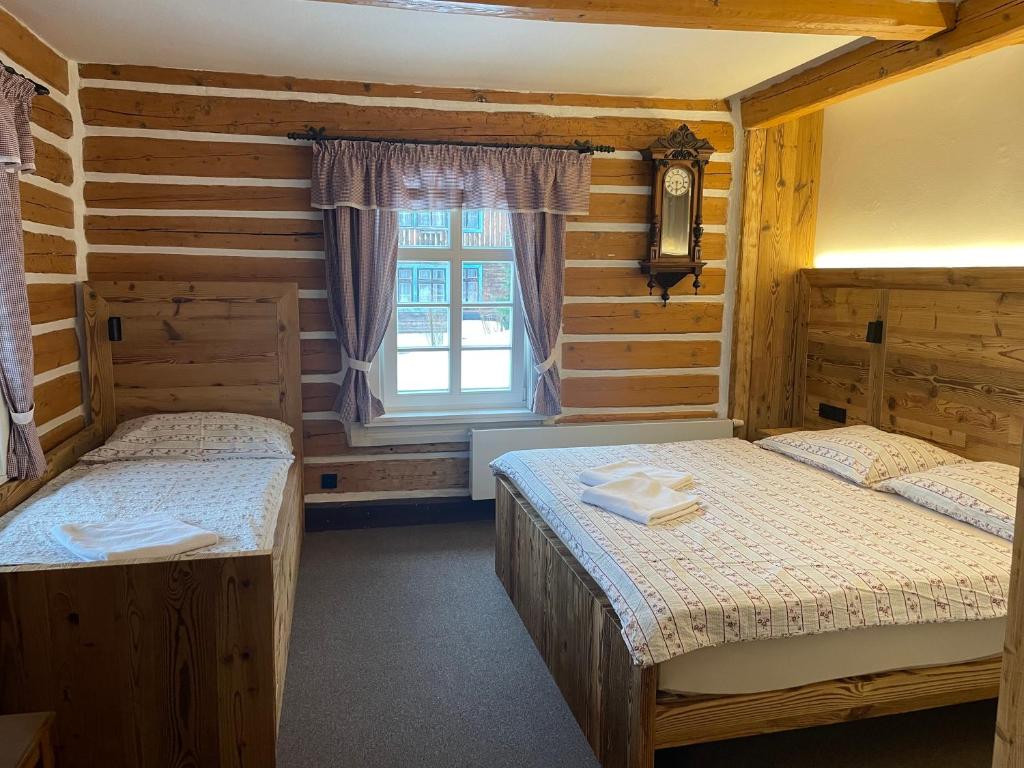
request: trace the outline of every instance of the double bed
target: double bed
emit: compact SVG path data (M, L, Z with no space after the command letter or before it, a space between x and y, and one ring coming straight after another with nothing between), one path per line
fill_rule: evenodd
M507 454L492 465L497 476L496 572L603 767L650 768L657 749L993 698L998 692L1013 543L985 529L739 439L666 444L526 451ZM801 277L792 421L777 432L868 424L971 460L1008 462L1014 491L1024 411L1024 365L1016 355L991 352L1018 348L1004 292L1020 282L1005 270L808 270ZM645 527L581 502L580 470L624 459L692 473L701 512L666 525ZM882 340L865 332L868 322L883 324ZM841 424L820 416L840 414Z

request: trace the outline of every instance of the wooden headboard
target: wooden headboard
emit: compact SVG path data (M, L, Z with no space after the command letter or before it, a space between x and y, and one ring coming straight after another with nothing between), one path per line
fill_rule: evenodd
M992 460L1019 465L1024 424L1024 268L965 268L957 269L822 269L801 271L798 296L794 383L795 425L810 428L829 428L842 425L833 419L845 417L845 424L867 423L891 431L924 438L974 460Z
M121 420L152 413L194 410L219 410L254 414L280 419L293 427L293 447L300 466L302 454L302 416L297 285L292 283L157 282L93 282L83 284L86 352L88 361L91 420L84 430L47 453L48 472L41 480L9 482L0 486L0 514L5 513L106 438ZM110 318L119 318L121 341L111 341Z

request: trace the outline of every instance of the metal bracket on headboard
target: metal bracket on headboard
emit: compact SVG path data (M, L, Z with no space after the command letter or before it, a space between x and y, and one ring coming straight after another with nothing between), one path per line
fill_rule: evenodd
M869 321L867 325L866 342L874 344L881 344L883 341L884 325L884 321L880 320Z
M845 424L847 420L847 412L845 408L835 406L825 403L819 403L818 414L820 418L827 420Z
M123 340L122 331L122 326L121 317L117 316L112 316L108 318L108 339L113 342L119 342Z

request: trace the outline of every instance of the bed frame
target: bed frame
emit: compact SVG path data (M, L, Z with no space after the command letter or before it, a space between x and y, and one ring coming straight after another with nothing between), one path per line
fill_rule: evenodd
M0 576L0 713L49 710L57 712L55 734L57 764L66 767L273 766L303 525L298 302L296 284L137 282L84 284L83 291L92 419L86 429L48 453L48 475L41 481L7 483L0 490L0 508L4 513L108 436L118 421L149 413L195 410L225 410L275 417L292 425L295 456L275 523L272 549L234 554L198 555L107 564L2 567Z
M792 383L794 419L776 429L825 428L861 422L931 440L970 459L1019 463L1024 423L1024 269L968 268L950 269L804 270L800 276ZM658 749L911 711L997 697L1002 657L821 682L783 690L749 694L684 696L657 691L657 669L633 666L616 615L606 595L507 478L497 478L495 570L603 768L651 768ZM837 423L818 414L838 415L822 404L843 410L846 421Z

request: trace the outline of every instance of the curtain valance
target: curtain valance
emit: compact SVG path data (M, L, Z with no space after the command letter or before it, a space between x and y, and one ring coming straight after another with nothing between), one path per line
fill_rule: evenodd
M35 93L35 86L31 81L7 72L0 66L0 169L9 172L33 172L35 168L35 150L30 128L31 101Z
M325 209L347 207L360 209L415 210L458 208L495 208L518 212L541 212L568 215L587 215L589 208L592 156L571 150L539 148L502 148L337 140L318 142L313 146L312 207Z

